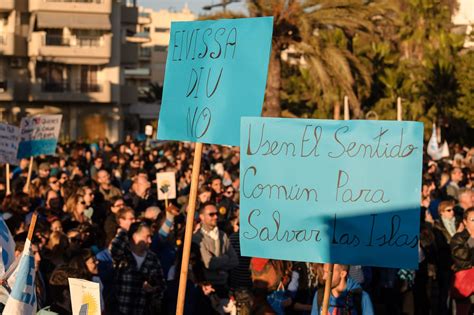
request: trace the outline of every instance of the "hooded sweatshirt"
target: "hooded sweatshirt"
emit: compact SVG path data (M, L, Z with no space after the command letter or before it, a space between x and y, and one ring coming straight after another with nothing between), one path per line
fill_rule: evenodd
M354 280L350 277L348 277L347 280L346 288L337 299L331 293L329 304L328 314L332 315L336 315L343 314L345 310L346 306L346 298L349 291L357 289L361 289L360 285ZM351 308L351 315L374 315L372 304L369 295L364 291L362 291L361 304L362 314L357 314L356 306ZM321 309L322 305L318 305L318 292L316 292L313 301L311 315L317 315L321 313ZM352 305L353 301L349 301L349 304Z

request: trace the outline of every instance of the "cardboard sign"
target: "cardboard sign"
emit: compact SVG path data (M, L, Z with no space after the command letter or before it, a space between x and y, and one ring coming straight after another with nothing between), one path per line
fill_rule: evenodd
M81 279L69 278L68 279L71 297L71 302L73 315L101 315L101 310L100 287L99 283L89 281Z
M61 125L62 115L40 115L36 116L22 118L20 127L21 139L18 152L18 159L41 155L51 155L55 154L58 139Z
M163 95L158 127L158 139L173 140L233 145L239 145L240 116L260 116L263 104L271 47L273 24L273 17L258 18L198 21L190 22L173 22L171 26L169 49L167 59Z
M297 261L349 264L416 269L418 265L418 252L423 136L423 124L414 122L374 121L338 121L293 119L243 118L241 128L240 201L240 242L242 255Z
M156 178L158 190L158 199L160 200L171 199L175 199L176 197L176 181L175 177L176 177L174 172L161 172L163 173L158 173L156 174Z
M14 165L18 165L19 163L17 156L20 139L20 128L8 124L0 123L0 163L8 163Z

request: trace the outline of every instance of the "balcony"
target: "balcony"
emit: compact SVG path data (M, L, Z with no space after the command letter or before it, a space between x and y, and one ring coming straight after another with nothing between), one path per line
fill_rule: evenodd
M139 12L138 17L138 24L150 24L151 22L151 14L148 12Z
M132 85L122 85L120 88L120 103L123 104L133 104L137 102L138 100L137 87Z
M38 82L32 83L30 91L30 101L70 102L81 102L104 103L108 103L112 102L112 92L111 83L107 82L99 84L83 83L78 83L74 84L70 82L65 81L61 82Z
M144 79L148 79L151 73L150 68L137 68L133 69L125 69L124 74L125 72L125 75L131 78Z
M0 79L0 101L26 101L28 92L28 82L15 82L12 80L7 80L1 81Z
M149 32L138 32L134 34L134 35L126 37L127 41L135 43L146 43L150 41L151 40Z
M7 12L11 11L15 9L15 1L13 0L1 0L0 3L0 12Z
M26 38L20 36L13 33L0 33L0 55L15 56L26 56L27 51L26 48Z
M132 43L126 42L121 45L121 64L124 65L136 65L138 61L138 52L139 48L137 43Z
M58 12L81 13L92 13L111 14L112 10L112 0L29 0L29 11L32 12L39 11ZM4 0L0 0L3 2Z
M4 81L0 80L0 101L12 101L14 98L14 83L13 85L11 81Z
M121 6L121 22L124 24L131 24L136 25L138 22L138 8L136 7Z
M112 35L108 34L101 36L76 36L66 37L53 35L49 35L45 32L36 32L32 33L28 51L30 56L37 57L38 60L46 60L69 64L83 64L98 65L108 63L111 57L111 49Z

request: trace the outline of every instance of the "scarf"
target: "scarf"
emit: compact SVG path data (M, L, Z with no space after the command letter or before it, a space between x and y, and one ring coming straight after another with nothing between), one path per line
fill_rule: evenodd
M451 237L456 233L455 217L448 219L441 217L443 224Z

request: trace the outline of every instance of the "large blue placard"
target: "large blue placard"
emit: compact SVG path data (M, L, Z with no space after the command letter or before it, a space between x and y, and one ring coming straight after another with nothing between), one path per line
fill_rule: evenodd
M273 23L273 17L184 22L173 22L171 27L169 47L167 58L163 95L158 127L158 138L164 140L173 140L232 145L239 145L240 117L245 116L260 116L263 104L271 46Z
M244 117L241 124L240 205L240 242L242 255L297 261L349 264L401 268L418 268L418 252L423 135L423 124L416 122L375 121L342 121L258 118Z

